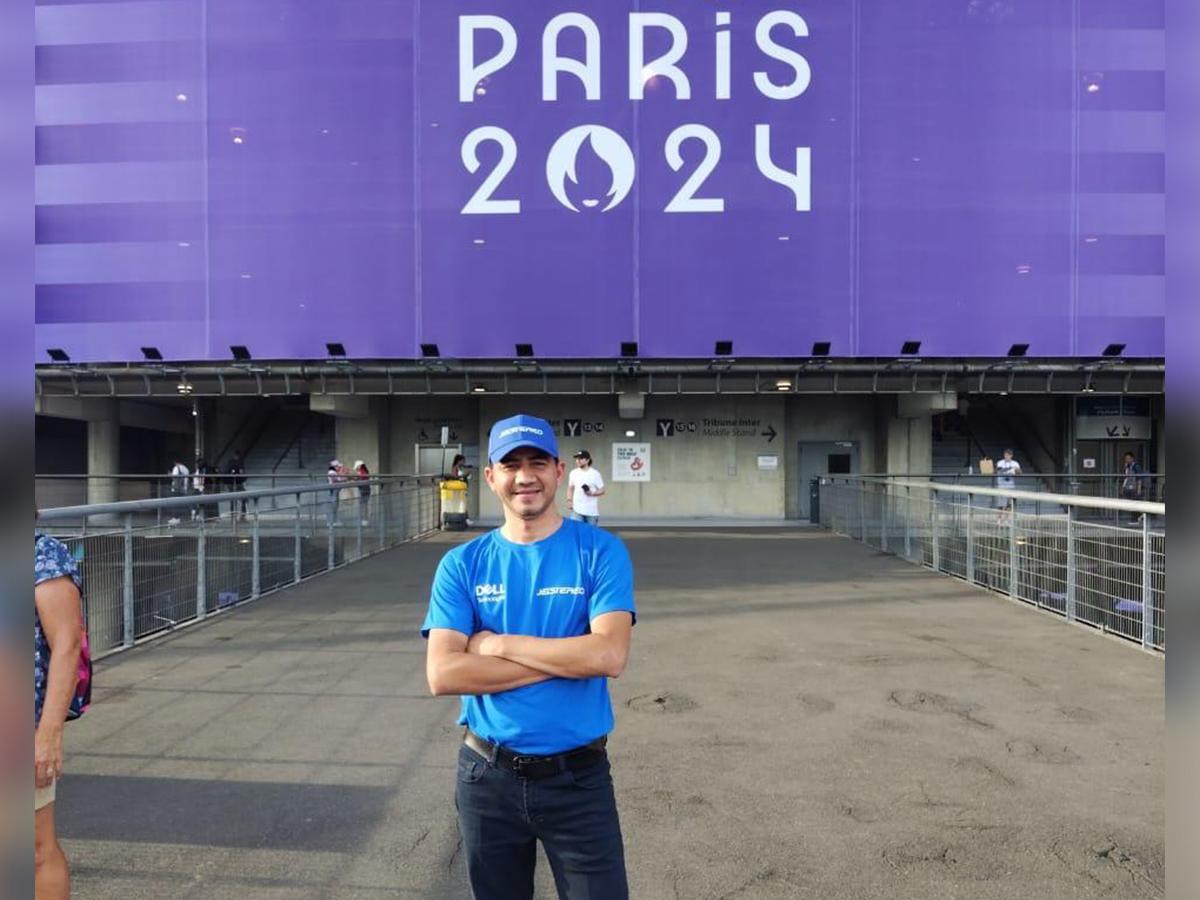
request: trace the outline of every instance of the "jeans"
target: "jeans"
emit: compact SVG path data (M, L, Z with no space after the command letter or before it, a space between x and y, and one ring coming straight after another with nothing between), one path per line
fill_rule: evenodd
M496 766L465 745L460 750L457 769L456 806L470 883L475 900L530 900L533 896L537 840L541 841L552 870L559 898L566 900L627 900L628 892L621 835L608 757L580 771L564 771L546 778L528 779Z
M593 525L598 525L599 519L599 515L592 516L584 515L573 511L571 515L572 520L581 521Z

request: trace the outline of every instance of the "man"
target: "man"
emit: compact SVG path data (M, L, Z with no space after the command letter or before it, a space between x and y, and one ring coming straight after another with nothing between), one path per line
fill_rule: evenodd
M1015 460L1013 450L1006 448L1003 452L1003 458L995 464L996 478L995 482L998 489L1016 490L1016 477L1022 474L1021 465ZM997 499L1001 510L998 522L1003 523L1015 506L1015 500L1011 497L1001 497Z
M229 482L229 490L242 493L245 489L245 470L243 461L239 452L235 450L226 466L226 474L230 476ZM247 512L247 500L241 496L240 501L240 518L245 520ZM234 500L230 506L231 518L237 510L239 500Z
M628 898L621 834L605 744L614 719L606 679L618 677L626 666L635 611L631 562L624 546L613 534L561 517L554 500L565 473L551 425L538 417L519 415L497 422L491 429L485 480L503 506L504 525L447 553L437 570L422 634L427 637L427 679L433 695L462 694L460 722L468 727L458 756L456 798L464 855L475 900L529 900L533 895L536 842L540 839L552 869L560 898Z
M1145 499L1146 490L1144 470L1132 452L1126 452L1123 457L1123 477L1120 488L1121 499L1140 501ZM1132 525L1139 523L1142 518L1140 514L1131 514L1129 521Z
M189 483L191 473L188 466L177 456L170 471L171 481L171 496L190 496ZM177 525L180 521L179 516L173 516L168 519L168 525Z
M599 517L598 497L605 495L605 485L598 471L593 468L590 453L585 449L580 449L573 456L577 467L571 471L568 482L568 503L571 510L573 519L594 525L598 525Z
M327 470L327 482L330 486L326 509L326 516L327 524L331 526L340 526L338 519L338 507L341 483L344 479L344 468L340 460L335 458L330 460Z

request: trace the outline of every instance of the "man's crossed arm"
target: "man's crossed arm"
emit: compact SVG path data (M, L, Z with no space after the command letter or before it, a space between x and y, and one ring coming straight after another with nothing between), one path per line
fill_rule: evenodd
M427 652L427 679L432 694L476 695L498 693L556 677L578 679L600 676L616 678L623 672L628 658L632 625L632 614L622 611L601 614L591 621L591 633L570 638L545 638L480 631L470 637L452 629L430 628Z

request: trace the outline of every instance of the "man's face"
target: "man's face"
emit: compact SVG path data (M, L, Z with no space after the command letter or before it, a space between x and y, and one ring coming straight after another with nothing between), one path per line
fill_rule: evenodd
M556 492L565 471L563 463L534 448L524 447L510 452L499 462L485 468L485 480L507 510L522 520L536 520L554 506Z
M578 469L586 469L590 464L590 460L584 457L575 457L575 463Z
M1013 459L1013 453L1010 451L1005 451L1003 454L1004 459L1009 460Z

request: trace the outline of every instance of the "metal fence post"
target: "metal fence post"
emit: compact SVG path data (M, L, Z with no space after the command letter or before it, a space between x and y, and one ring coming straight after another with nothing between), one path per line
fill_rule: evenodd
M361 559L363 556L363 526L362 511L360 507L355 518L356 526L356 544L355 559ZM359 500L361 506L361 494Z
M888 533L887 528L889 485L885 483L881 485L880 502L880 525L881 549L884 553L888 551Z
M1142 518L1142 644L1144 649L1150 649L1153 645L1153 630L1154 622L1153 599L1151 572L1151 562L1152 558L1149 514L1144 514Z
M335 518L331 517L327 524L327 570L333 570L335 566Z
M251 599L259 598L261 591L261 565L260 542L259 498L253 498L252 521L252 572Z
M387 545L386 524L387 483L380 482L377 498L373 505L378 521L378 534L379 550L385 549Z
M1009 590L1009 595L1015 598L1018 596L1018 547L1016 533L1016 512L1015 502L1009 524L1009 572L1008 576Z
M935 572L940 571L939 513L937 509L938 499L936 491L930 491L930 528L932 551L931 550L932 563L932 567Z
M206 555L206 530L204 522L201 518L197 535L197 582L196 605L196 618L200 620L205 619L207 610Z
M125 647L133 646L135 637L134 604L133 551L133 530L132 513L126 513L124 527L123 595L123 642Z
M911 560L912 556L911 543L911 488L905 485L904 533L905 558Z
M857 483L859 498L860 528L860 539L865 545L867 542L866 507L866 485L860 479Z
M301 537L302 493L296 493L296 512L294 520L293 549L293 579L296 584L302 579L302 541Z
M975 584L975 540L973 518L974 520L974 503L972 494L968 494L967 519L966 578L969 584Z
M1075 621L1076 583L1076 570L1074 528L1074 506L1067 506L1067 522L1066 537L1067 543L1065 615L1068 621Z

